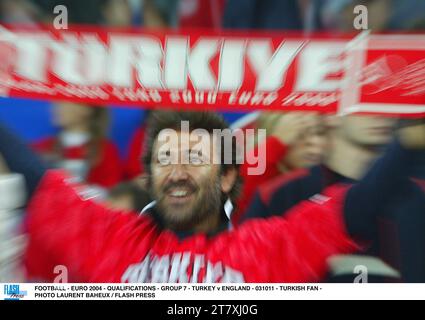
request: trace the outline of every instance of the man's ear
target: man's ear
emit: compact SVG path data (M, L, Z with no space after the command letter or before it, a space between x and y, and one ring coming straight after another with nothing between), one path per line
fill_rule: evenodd
M226 172L221 175L221 188L222 192L227 194L228 193L231 191L237 179L238 175L238 169L234 167L230 168L228 168Z
M141 174L140 174L132 180L135 184L144 190L147 190L149 187L149 176L147 173L143 173Z

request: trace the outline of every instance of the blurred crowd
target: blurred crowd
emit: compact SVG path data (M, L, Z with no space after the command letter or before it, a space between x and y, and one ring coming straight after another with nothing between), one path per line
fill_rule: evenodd
M70 24L95 24L101 26L159 28L163 27L182 28L242 29L317 31L353 31L353 7L358 4L367 5L369 12L369 28L375 31L425 31L425 1L421 0L253 0L29 0L0 0L0 23L23 24L51 23L54 17L53 8L57 5L65 5L68 10ZM244 184L231 219L235 227L250 218L264 217L284 212L295 203L308 198L335 182L358 180L391 140L398 124L396 118L347 116L343 118L293 112L289 113L259 113L237 125L243 129L254 128L267 130L267 135L263 140L255 138L255 144L246 147L256 154L266 151L267 165L265 173L260 176L250 176L247 172L249 164L242 165L240 171ZM118 153L118 148L108 136L110 120L107 108L68 102L54 103L50 122L58 129L57 134L32 143L32 147L43 158L50 168L64 168L77 179L90 187L88 192L111 208L127 210L136 214L151 202L151 195L146 184L146 171L140 159L145 149L145 120L133 134L127 154L123 157ZM24 201L17 191L22 183L18 175L4 174L0 180L0 247L0 282L25 280L19 265L19 249L26 243L18 229ZM412 277L407 279L414 281L425 274L425 270L415 271L424 261L418 262L414 259L403 266ZM389 252L379 252L386 262L392 262ZM418 168L417 179L424 179L424 168ZM394 216L399 220L399 212L394 208ZM402 246L415 245L406 240ZM14 187L1 187L5 183ZM385 251L391 251L391 243ZM308 175L311 180L302 180Z
M374 31L409 30L423 30L425 22L425 3L420 0L406 0L402 1L390 0L264 0L93 0L89 1L79 0L1 0L0 5L0 22L5 23L51 23L54 18L54 8L58 5L65 5L68 10L68 22L72 24L91 24L121 27L138 26L153 28L167 27L180 28L248 29L317 31L353 31L353 8L357 5L367 5L369 17L368 28Z

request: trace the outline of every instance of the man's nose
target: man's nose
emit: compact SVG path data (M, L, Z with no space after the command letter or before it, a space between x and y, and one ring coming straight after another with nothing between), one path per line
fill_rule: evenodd
M320 149L321 148L323 147L324 139L323 137L318 135L319 134L312 134L307 137L306 141L309 146L312 146Z
M186 166L183 164L173 164L171 170L169 177L169 179L173 181L177 181L184 180L188 178L188 172L187 174Z

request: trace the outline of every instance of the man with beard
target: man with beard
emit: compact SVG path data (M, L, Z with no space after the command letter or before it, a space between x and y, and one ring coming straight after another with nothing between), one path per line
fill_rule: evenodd
M23 174L26 179L30 195L27 225L29 241L26 257L28 276L53 280L55 265L67 266L71 282L303 282L320 281L327 271L326 260L330 255L348 253L358 250L360 246L348 235L347 230L354 232L351 214L346 215L343 204L349 201L367 201L368 206L356 214L367 223L373 220L382 203L394 195L425 147L425 125L417 125L403 130L400 134L400 142L396 141L383 158L378 161L366 177L352 188L340 185L327 189L311 201L303 202L293 208L286 216L251 222L235 230L219 232L227 227L225 207L228 199L233 200L238 193L238 164L224 162L224 144L216 148L214 129L226 129L227 125L219 115L207 112L156 112L149 123L144 161L149 173L149 185L156 203L147 208L140 217L113 211L78 194L80 187L60 172L46 171L29 149L5 129L0 127L0 151L10 169ZM190 123L189 133L202 128L201 142L187 144L187 132L179 131L183 120ZM160 133L168 129L177 130L178 142L159 141ZM371 195L370 188L381 189L379 196ZM237 152L234 145L231 152Z
M158 224L176 232L183 237L188 234L200 232L210 234L214 234L227 228L233 200L239 191L241 182L236 169L236 149L234 140L230 150L233 163L227 164L222 164L222 149L218 150L210 136L214 129L220 131L228 129L227 125L223 119L213 113L201 112L157 112L152 114L149 121L149 134L143 159L148 175L148 188L151 192L151 197L156 200L147 206L141 213L149 212L156 220ZM190 126L185 128L185 123Z

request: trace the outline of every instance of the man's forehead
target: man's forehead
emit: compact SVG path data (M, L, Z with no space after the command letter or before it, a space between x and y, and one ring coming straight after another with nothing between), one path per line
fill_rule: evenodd
M195 147L197 148L210 148L212 144L212 140L213 134L205 130L194 130L190 132L186 132L171 130L167 130L166 135L158 135L155 141L156 148L166 145L171 149L181 149L186 147L191 148Z

